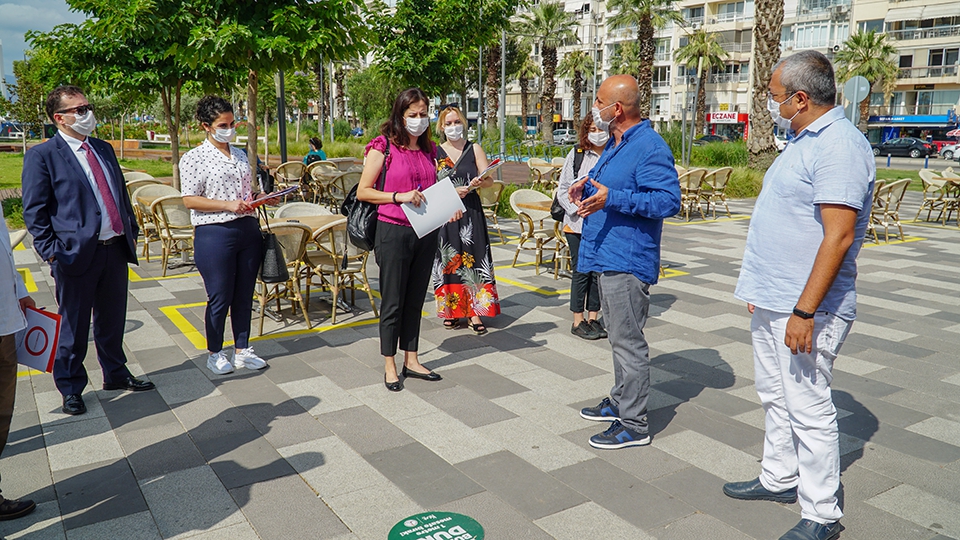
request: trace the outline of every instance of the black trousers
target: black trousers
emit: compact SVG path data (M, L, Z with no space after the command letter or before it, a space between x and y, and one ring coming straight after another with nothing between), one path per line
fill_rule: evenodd
M230 313L232 330L236 349L247 349L250 331L252 302L256 281L262 258L262 238L258 221L252 217L242 217L232 221L197 226L195 230L195 264L202 277L208 298L205 314L205 330L208 350L214 353L222 350L227 313Z
M375 255L379 270L379 283L381 299L379 331L382 356L395 356L398 349L414 352L418 350L421 316L427 288L430 283L432 266L438 247L438 230L420 239L411 227L390 224L379 220L377 226L375 248Z
M571 286L570 309L573 313L583 313L585 305L588 312L595 312L600 310L601 304L598 283L599 274L595 272L582 273L577 270L579 248L582 234L572 233L564 233L568 243L571 257L571 265L573 269Z

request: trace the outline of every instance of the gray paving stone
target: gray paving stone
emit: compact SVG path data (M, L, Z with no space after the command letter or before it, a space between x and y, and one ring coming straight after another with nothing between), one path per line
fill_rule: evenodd
M483 367L475 365L469 365L445 370L444 376L488 399L492 399L529 390L528 388L522 386Z
M516 417L514 413L497 405L468 389L458 385L453 387L431 392L427 392L420 394L423 399L472 428L478 427Z
M412 438L366 406L361 406L321 415L318 419L331 431L361 455L366 455L405 445L414 442Z
M847 391L853 395L864 395L876 397L883 397L894 393L903 389L903 387L877 381L871 378L857 375L848 374L839 370L833 374L834 378L832 384L833 388Z
M124 454L108 421L101 416L69 423L44 426L44 438L51 470L55 471L87 465L110 459L123 458Z
M534 520L583 503L588 500L550 475L539 470L511 453L504 451L458 464L458 468L481 486L509 504L529 519ZM530 497L530 493L536 493L538 497Z
M243 431L198 443L198 448L227 490L253 483L295 474L294 470L264 438L257 431Z
M90 540L117 539L122 538L126 540L160 540L161 538L151 513L146 511L92 524L66 531L67 540Z
M623 520L608 510L593 502L589 502L564 510L537 520L536 523L553 537L559 540L577 540L593 536L599 532L609 538L628 538L640 540L650 540L654 538L636 527Z
M172 405L220 395L219 389L209 380L205 374L191 364L182 369L174 368L167 368L161 372L157 372L152 375L152 380L157 386L157 391L168 405Z
M527 540L548 540L552 537L503 501L489 492L485 491L437 507L437 511L460 513L471 517L483 526L486 538L515 538Z
M245 519L232 498L209 467L201 466L141 482L140 487L163 539L192 537L200 532L241 524L246 525Z
M702 513L695 513L650 531L660 540L683 540L705 538L713 540L752 540L750 537L716 518Z
M175 419L171 422L157 425L144 429L117 431L117 436L137 479L142 480L202 465L206 463L192 440L184 431L182 425Z
M164 400L158 392L153 391L145 392L130 392L126 393L104 392L100 401L108 421L115 431L136 430L148 429L154 426L177 421Z
M349 356L344 355L330 358L322 358L311 361L307 360L308 364L342 388L347 390L368 385L383 377L383 367L373 368Z
M291 354L286 356L270 358L269 369L265 371L265 375L275 384L305 379L318 376L317 370L305 363L299 356Z
M16 520L0 521L0 535L11 540L62 540L66 538L57 503L52 501L42 503L38 503L36 510L30 514Z
M298 476L292 476L256 483L229 491L261 539L267 540L272 539L282 540L292 538L331 539L351 532Z
M56 496L46 451L42 448L28 451L10 451L18 446L8 444L4 450L2 462L2 488L9 498L27 498L39 503L56 500Z
M376 469L417 503L426 508L430 508L481 492L483 489L472 480L418 442L414 442L403 446L365 455L364 458Z
M869 540L932 540L938 537L937 532L920 526L915 523L878 509L871 505L862 501L849 501L844 508L844 516L841 521L846 529L842 534L842 538L846 539Z
M670 454L652 446L645 447L640 451L615 452L593 448L588 444L589 437L598 433L605 428L606 423L591 423L590 426L579 430L564 434L564 438L592 452L615 467L624 471L632 476L644 481L649 481L691 466L689 463L675 457Z
M60 512L63 517L63 527L69 530L145 511L147 506L131 470L125 459L93 463L53 472Z
M535 351L523 354L522 358L526 361L553 372L572 380L580 380L607 373L607 372L585 363L581 361L562 354L547 350Z
M676 416L673 420L677 425L707 436L723 443L728 446L742 450L763 439L764 431L758 429L710 410L709 405L704 406L697 400L697 405L690 403L682 403L676 407Z

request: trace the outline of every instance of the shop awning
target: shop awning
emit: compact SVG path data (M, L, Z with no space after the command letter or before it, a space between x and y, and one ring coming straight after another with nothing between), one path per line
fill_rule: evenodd
M922 17L925 19L933 19L960 16L960 2L951 2L951 3L935 5L929 5L924 8Z
M885 21L889 22L893 22L909 20L921 20L924 10L924 6L920 6L918 7L909 7L889 9L885 17Z

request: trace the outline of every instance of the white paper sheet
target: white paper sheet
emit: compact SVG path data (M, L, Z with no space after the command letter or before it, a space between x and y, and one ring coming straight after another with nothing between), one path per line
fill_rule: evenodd
M31 308L27 308L25 312L27 327L23 334L22 343L18 338L17 359L18 363L46 372L52 372L59 336L60 322L61 318L58 314Z
M400 206L419 238L421 238L440 227L451 219L458 210L464 212L465 208L450 179L445 178L422 192L424 199L419 206L415 206L411 203L404 203Z

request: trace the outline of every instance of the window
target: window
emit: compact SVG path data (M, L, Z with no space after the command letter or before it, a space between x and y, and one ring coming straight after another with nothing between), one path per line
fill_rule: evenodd
M669 108L669 94L660 94L652 96L651 107L654 115L667 115Z
M744 12L745 2L742 1L738 2L733 2L720 5L718 11L717 18L717 22L732 21L744 18Z
M958 61L958 53L960 49L956 48L952 48L950 49L932 49L929 51L928 62L928 66L949 66L956 65Z
M798 49L819 48L828 47L830 39L830 21L814 21L812 22L798 23L793 25L794 41L794 47Z
M670 61L670 40L668 37L663 39L657 39L655 47L655 61Z
M913 59L913 55L902 55L899 59L899 68L908 68L912 67Z
M878 33L883 32L884 19L875 19L873 20L860 21L858 24L858 30L861 32L865 32L874 31Z
M653 66L652 85L655 90L661 88L668 89L670 86L670 66Z
M686 21L691 24L698 23L703 23L704 9L701 5L700 7L687 8L683 10L683 16Z

